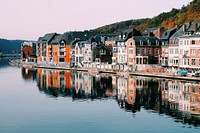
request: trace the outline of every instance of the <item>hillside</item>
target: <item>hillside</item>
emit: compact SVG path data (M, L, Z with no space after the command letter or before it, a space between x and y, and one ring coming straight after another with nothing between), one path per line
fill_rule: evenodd
M25 42L22 40L12 40L0 39L0 52L7 53L20 53L21 47L21 43Z
M137 30L144 31L144 29L148 28L155 27L163 26L166 30L172 28L176 26L174 25L180 25L187 22L199 21L200 23L200 0L193 0L189 5L185 6L184 5L181 9L177 9L173 8L170 12L164 12L152 18L146 18L142 19L130 20L120 22L108 25L94 29L97 31L104 33L112 33L117 34L126 29L136 28Z

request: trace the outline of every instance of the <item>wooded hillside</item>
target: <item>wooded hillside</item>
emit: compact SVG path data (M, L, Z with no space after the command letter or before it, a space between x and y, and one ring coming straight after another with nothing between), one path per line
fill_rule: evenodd
M157 27L162 26L167 30L171 28L175 27L175 25L180 25L184 23L191 22L199 21L200 23L200 0L193 0L189 5L185 6L184 5L181 9L177 9L173 8L170 12L164 12L159 14L159 15L152 18L139 19L135 20L129 20L116 23L108 25L95 29L97 31L104 33L112 33L117 34L121 32L126 29L136 28L137 30L144 31L144 29L153 27Z

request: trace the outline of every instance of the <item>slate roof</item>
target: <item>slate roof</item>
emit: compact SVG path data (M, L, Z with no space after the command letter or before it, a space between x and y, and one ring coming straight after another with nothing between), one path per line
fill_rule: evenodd
M112 34L98 34L93 37L96 41L97 43L101 43L106 41L110 38L116 37L118 35ZM103 40L102 41L102 39L103 39Z
M92 31L82 31L84 32L80 31L73 31L75 32L70 32L70 34L72 38L72 40L76 39L85 40L89 39L91 36L96 36L94 35L98 34L98 32Z
M86 41L78 41L78 44L79 48L83 48L85 45Z
M142 35L148 35L148 33L152 32L158 29L159 28L154 28L156 27L152 28L148 28L146 29L142 32Z
M190 32L194 31L194 27L196 23L197 25L197 29L199 29L200 27L200 22L195 22L191 23L192 24L188 27L187 31Z
M140 43L141 42L142 42L142 46L149 46L148 43L149 42L151 42L150 46L158 46L157 43L159 42L159 47L161 45L161 41L156 37L152 37L138 36L133 36L134 42L135 40L135 45L137 46L141 46Z
M121 35L121 37L117 36L116 39L117 42L123 42L129 39L130 37L131 39L132 34L132 30L131 29L127 29L127 30L122 31L122 33L118 35ZM125 34L125 38L123 37Z
M176 28L173 28L164 32L161 38L161 40L169 40L170 37L176 32Z
M38 39L38 43L42 43L43 37L39 37Z
M42 39L42 43L49 43L57 33L48 33L47 35L46 33Z
M50 42L50 44L59 44L61 40L63 35L58 34L54 36Z

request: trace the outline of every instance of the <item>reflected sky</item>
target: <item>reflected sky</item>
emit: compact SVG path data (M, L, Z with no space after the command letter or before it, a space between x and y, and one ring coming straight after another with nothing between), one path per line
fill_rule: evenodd
M200 128L199 111L199 101L195 100L199 98L199 83L193 82L186 82L170 80L166 80L138 77L131 77L127 78L121 77L117 77L113 75L109 76L89 75L86 73L77 73L68 71L46 70L43 69L33 70L9 67L4 68L6 69L0 69L0 132L74 132L95 132L99 133L104 132L113 132L117 133L128 132L188 132L198 132Z

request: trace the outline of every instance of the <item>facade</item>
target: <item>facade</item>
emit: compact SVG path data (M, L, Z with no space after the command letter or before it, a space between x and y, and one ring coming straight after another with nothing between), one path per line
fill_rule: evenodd
M137 33L134 29L132 30L126 30L121 33L117 38L114 47L113 45L113 49L112 64L114 69L119 70L125 70L125 68L127 65L127 40L133 36L133 33L137 34L135 33Z
M169 50L169 40L172 35L176 32L177 28L173 28L164 32L161 38L162 43L161 50L162 48L161 57L161 64L163 67L167 67L168 66L168 62Z
M36 43L34 42L24 42L23 44L22 42L21 49L21 59L26 62L37 62L36 49Z
M156 37L147 37L139 36L135 36L131 38L126 42L128 42L129 50L128 48L129 53L133 49L134 54L133 54L127 57L130 58L127 60L131 60L133 57L134 64L159 64L161 60L160 54L161 52L161 44L160 40ZM130 47L131 46L133 47Z
M200 68L200 35L194 35L196 36L191 36L190 39L190 69L193 71L198 71Z
M37 57L37 62L40 64L57 66L70 67L78 66L79 67L89 67L111 69L119 71L145 70L146 66L150 68L150 69L146 71L154 71L152 68L156 69L161 67L165 67L176 72L176 69L185 69L191 71L198 71L200 66L200 50L199 46L200 30L200 23L193 22L195 23L188 23L181 26L180 28L176 27L166 31L165 32L163 27L157 28L149 28L142 32L142 36L137 30L133 29L129 29L124 31L117 36L112 34L99 34L93 31L73 32L67 32L63 34L51 33L45 35L39 38L36 47L35 54ZM161 69L164 71L164 68Z
M199 45L198 47L199 42L198 41L200 36L199 35L200 31L199 33L200 24L195 22L193 23L189 23L185 24L170 38L169 51L169 57L168 64L170 67L180 69L192 71L196 71L198 68L198 57L199 59L198 53Z

